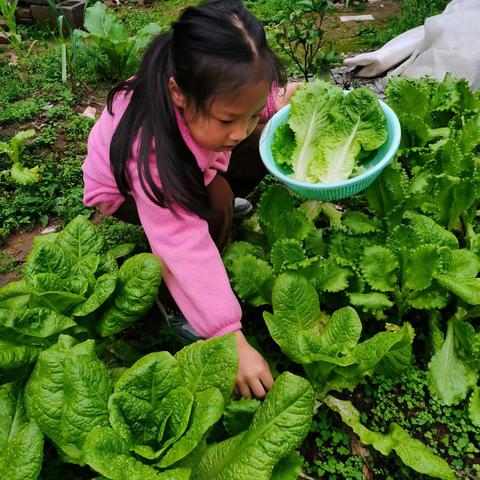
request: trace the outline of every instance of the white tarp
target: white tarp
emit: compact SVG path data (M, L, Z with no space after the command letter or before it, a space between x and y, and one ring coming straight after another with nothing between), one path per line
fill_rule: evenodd
M395 67L388 75L399 75L413 77L421 77L427 75L442 81L446 73L450 72L453 76L467 79L472 88L480 89L480 0L454 0L447 5L443 13L426 19L425 24L403 33L386 44L377 51L360 54L352 58L345 59L344 64L349 67L364 67L356 75L366 77L376 77L381 75Z

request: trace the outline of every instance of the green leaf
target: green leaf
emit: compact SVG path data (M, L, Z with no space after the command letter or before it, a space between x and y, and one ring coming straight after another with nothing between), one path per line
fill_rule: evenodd
M40 167L36 166L32 168L27 168L17 162L13 164L10 171L11 175L15 182L21 185L31 185L40 181Z
M12 480L37 480L42 466L43 452L43 436L38 426L27 418L23 402L23 397L21 389L13 383L9 383L0 386L0 478Z
M75 260L73 256L69 252L64 250L53 244L45 242L35 242L34 247L28 255L25 262L24 275L26 283L31 285L36 274L52 273L57 275L61 278L66 278L69 274Z
M264 192L261 197L258 208L260 224L268 239L271 245L280 238L289 238L301 241L309 234L313 227L304 214L295 208L294 199L290 195L286 189L278 186L270 186Z
M301 242L294 239L280 239L274 243L270 254L271 258L271 261L276 273L281 273L287 269L300 263L305 259L306 255Z
M144 438L136 441L137 445L133 449L136 453L150 460L158 459L168 448L175 444L185 432L190 419L194 398L187 388L183 387L179 387L175 389L170 390L161 403L158 409L151 414L146 420L145 425L146 428ZM221 396L217 390L218 396ZM158 428L160 423L161 428Z
M117 284L113 297L106 307L97 325L97 330L101 336L109 336L122 330L136 321L150 309L157 294L162 277L162 264L158 258L152 254L142 253L129 258L123 264L119 270Z
M442 309L447 305L450 297L449 292L436 284L434 284L430 287L421 291L412 292L407 298L408 304L417 309Z
M108 300L115 290L116 286L116 275L112 274L104 274L96 281L92 295L89 297L82 303L76 306L72 313L73 316L85 316L95 311Z
M352 275L352 271L350 269L339 266L334 259L330 258L326 259L323 258L318 260L306 269L305 273L309 279L313 284L318 292L340 292L346 289L349 284L349 279Z
M476 277L480 270L480 257L471 251L466 249L461 249L451 251L451 258L449 263L447 266L448 274L455 277L472 278Z
M108 413L107 404L111 389L111 382L104 364L96 357L94 341L90 340L77 344L72 337L61 335L58 343L40 354L34 370L25 388L25 402L29 418L34 419L44 433L73 461L79 461L83 444L88 432L98 425L103 426L108 425Z
M322 319L318 297L314 287L301 275L286 272L278 277L274 286L272 295L273 315L268 312L264 312L263 316L271 336L287 356L298 363L311 363L321 348L319 333L322 329L321 320Z
M294 451L289 454L285 457L280 460L280 461L275 467L272 474L271 480L297 480L297 479L302 471L303 462L303 458L298 452Z
M455 475L445 460L431 452L431 450L420 441L413 438L396 423L392 423L387 434L378 433L370 430L361 424L359 411L354 408L350 401L339 400L329 395L322 400L332 409L339 413L345 423L350 426L359 437L362 443L372 446L384 455L388 455L393 451L399 456L403 463L417 472L436 478L447 480L455 480Z
M180 387L185 386L185 381L183 380L179 364L175 358L168 352L154 352L143 357L122 374L115 386L115 393L126 392L138 398L148 402L156 409L162 400L170 390Z
M361 378L367 375L371 375L378 370L385 371L386 374L392 372L396 373L408 367L411 361L412 351L411 346L413 339L413 330L407 322L400 330L397 326L395 330L379 333L359 344L349 353L355 360L355 364L350 366L343 367L339 367L334 371L343 377L352 379L348 389L352 390Z
M230 397L235 383L238 365L236 343L236 338L232 333L221 337L217 337L204 341L199 341L185 347L174 356L177 361L188 389L195 394L214 387L220 390L225 401Z
M32 287L29 305L32 307L42 307L56 312L60 314L69 315L76 305L85 301L85 296L66 290L73 286L68 284L68 280L62 280L59 276L54 273L38 273L33 276L30 281Z
M29 286L28 287L23 279L18 281L14 281L9 283L5 286L0 289L0 308L9 308L21 309L27 306L30 295L31 289Z
M436 245L426 244L428 245L422 245L412 251L409 256L405 270L403 273L404 282L404 286L409 289L416 290L423 290L427 288L432 284L433 276L440 268L442 264L441 260L441 255L439 249Z
M480 387L476 386L473 390L468 405L468 409L469 417L472 422L475 426L480 427Z
M20 367L26 367L34 362L39 354L43 349L41 346L33 345L23 342L21 338L15 339L0 339L0 370L10 371Z
M361 212L355 211L347 211L342 217L342 223L352 235L360 235L369 233L374 232L378 230L378 226L375 221L369 218L368 216Z
M350 307L345 307L336 310L328 321L322 334L320 340L324 351L337 357L339 353L347 355L356 345L360 338L362 327L361 321L356 311Z
M365 248L378 244L377 243L374 238L369 238L361 236L352 236L341 233L337 233L331 238L328 249L328 255L330 259L334 259L338 265L357 268L363 255Z
M239 258L231 264L230 271L231 282L238 296L244 301L256 306L268 304L271 302L271 292L274 275L273 270L268 263L251 255L246 255Z
M162 473L159 472L152 467L144 464L130 455L128 444L109 427L101 427L97 426L89 432L85 441L83 458L86 463L96 471L111 480L189 480L190 476L190 469L177 469Z
M8 326L14 330L20 333L34 337L45 338L63 331L76 325L76 322L71 318L55 313L57 312L42 308L32 308L24 311L23 315L15 320Z
M247 429L249 426L255 413L261 404L259 400L252 398L241 398L238 400L232 400L226 405L224 413L223 424L227 432L231 435L236 435Z
M135 247L135 243L125 243L116 246L109 251L110 254L116 259L121 257L125 257L127 256L134 251Z
M93 254L98 255L102 253L104 249L105 243L97 228L83 216L76 216L60 233L53 244L70 253L75 257L79 259L84 256Z
M365 248L360 264L360 268L365 279L373 289L383 291L393 291L397 283L397 272L399 265L395 256L391 251L384 247L380 246L373 246Z
M414 114L420 118L426 117L430 107L431 85L423 80L401 77L392 77L389 81L386 90L388 103L394 110L398 114Z
M467 303L473 305L480 305L480 278L474 278L456 277L449 275L443 275L437 274L435 277L441 285L455 294Z
M379 311L383 310L387 308L391 308L394 304L385 293L374 292L366 293L357 293L348 293L348 295L350 302L353 306L360 307L365 311Z
M266 256L262 248L256 245L254 245L245 241L238 241L230 244L226 249L222 255L222 259L227 269L230 270L235 262L241 257L247 255L251 255L257 258L263 259Z
M410 222L410 223L415 240L420 244L434 244L440 246L444 246L454 250L459 248L458 240L455 235L442 227L429 217L411 212L407 212L405 216ZM405 245L405 248L409 248L409 245Z
M160 431L163 434L168 417L160 418L155 418L155 422L152 422L152 417L153 409L150 402L137 397L127 392L123 391L114 393L109 397L108 406L110 424L117 434L132 448L137 444L145 442L144 438L148 429L152 436L156 438Z
M278 461L299 445L306 436L312 419L314 402L314 392L309 382L302 378L286 372L280 375L267 395L265 400L256 413L249 429L237 436L209 447L193 477L197 480L244 480L249 477L258 480L265 480L270 479L274 468Z
M126 31L120 22L116 19L115 15L109 12L108 11L107 6L100 2L96 2L94 5L86 9L84 24L89 33L103 39L113 42L119 42L125 40L127 37Z
M398 224L402 218L405 202L408 197L408 189L410 184L410 180L400 164L395 161L385 168L380 176L371 186L366 189L364 193L369 203L369 206L382 218L388 218L393 225Z
M163 469L172 465L185 457L196 448L205 434L221 417L223 412L224 402L221 392L216 388L211 388L206 390L197 392L194 403L190 423L186 432L167 452L163 458L156 464Z
M428 382L432 395L439 399L442 404L447 405L457 404L466 397L468 390L476 384L478 377L478 371L470 366L459 358L455 344L455 337L454 320L450 319L448 323L446 338L442 347L433 356L428 366L429 371Z

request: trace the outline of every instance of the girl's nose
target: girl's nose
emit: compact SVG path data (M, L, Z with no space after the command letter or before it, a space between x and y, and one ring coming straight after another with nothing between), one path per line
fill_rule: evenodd
M238 122L238 123L234 125L234 127L229 134L229 139L237 143L245 139L248 135L248 129L247 125L243 122Z

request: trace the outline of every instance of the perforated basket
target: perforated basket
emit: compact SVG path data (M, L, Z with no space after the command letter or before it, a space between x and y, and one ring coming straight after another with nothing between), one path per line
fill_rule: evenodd
M275 161L272 155L271 146L275 136L276 129L288 119L290 112L290 105L285 106L274 115L265 126L260 139L260 154L263 162L270 173L292 190L307 199L331 201L349 197L367 188L380 174L385 167L392 161L399 146L401 135L400 123L396 115L388 105L381 101L379 102L386 116L388 134L386 142L378 149L374 158L364 165L365 171L357 176L338 183L325 184L300 181L288 175Z

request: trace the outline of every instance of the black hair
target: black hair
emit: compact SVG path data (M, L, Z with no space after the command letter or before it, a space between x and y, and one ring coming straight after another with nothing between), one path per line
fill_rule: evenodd
M126 166L135 137L139 135L140 144L137 167L141 185L149 199L157 205L171 209L174 213L177 205L206 219L209 203L202 173L193 155L184 142L179 130L168 86L169 78L173 77L187 100L201 112L207 113L215 95L238 91L242 86L264 80L270 84L275 83L281 86L285 83L285 76L279 60L267 45L265 32L259 21L244 6L242 0L216 0L194 7L186 8L169 32L157 36L147 48L138 71L134 77L119 84L109 92L107 100L108 111L113 115L113 101L118 92L131 93L131 100L114 133L110 148L110 161L119 190L126 197L129 189ZM155 146L156 166L161 183L161 189L155 182L149 164L152 141Z

